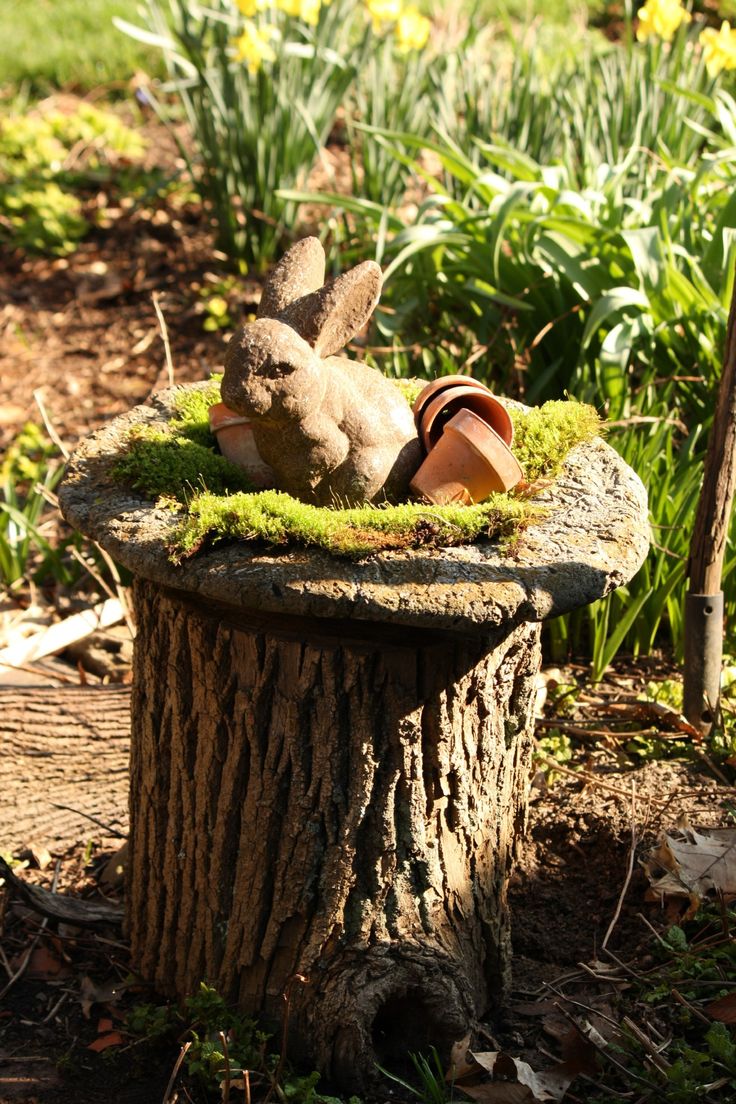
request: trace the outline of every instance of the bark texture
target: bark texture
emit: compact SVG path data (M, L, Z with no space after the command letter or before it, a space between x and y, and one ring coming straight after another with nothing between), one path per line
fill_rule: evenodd
M522 624L476 640L404 630L390 634L353 622L350 639L326 623L289 620L203 605L139 579L134 589L138 631L132 713L131 812L128 918L134 963L161 990L183 998L206 979L243 1008L279 1022L289 993L291 1045L336 1080L355 1086L371 1077L376 1059L459 1038L473 1020L488 1013L503 991L508 961L507 879L526 808L534 679L539 665L539 625Z

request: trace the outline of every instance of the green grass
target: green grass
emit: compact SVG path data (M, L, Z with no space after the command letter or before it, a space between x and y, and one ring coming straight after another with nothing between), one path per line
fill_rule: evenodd
M3 6L2 35L0 39L0 87L13 87L33 95L44 94L59 87L87 91L102 84L127 83L137 70L159 74L160 66L157 52L135 42L114 28L112 21L113 16L130 17L132 5L124 0L5 0Z

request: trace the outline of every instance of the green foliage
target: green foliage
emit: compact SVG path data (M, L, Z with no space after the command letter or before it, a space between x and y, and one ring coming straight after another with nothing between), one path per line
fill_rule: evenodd
M197 991L178 1009L168 1005L139 1004L129 1011L126 1020L128 1030L144 1039L157 1040L173 1035L189 1043L184 1064L185 1072L210 1099L210 1093L224 1099L225 1084L248 1077L258 1100L275 1093L278 1100L292 1104L362 1104L356 1096L344 1102L318 1092L320 1076L316 1071L303 1076L295 1073L283 1056L275 1055L269 1046L270 1036L262 1032L254 1021L231 1008L215 989L203 982Z
M141 137L112 113L81 101L73 113L48 110L27 114L8 114L0 117L0 241L25 250L63 255L74 250L88 228L76 190L90 183L96 186L109 175L115 166L140 159L145 149Z
M70 581L62 563L60 550L54 547L44 534L42 516L46 507L44 491L51 493L63 475L63 465L54 448L38 426L28 422L8 449L0 467L0 582L9 587L26 576L33 565L34 575L41 578L50 569L55 576Z
M207 389L183 389L176 400L176 415L165 429L141 425L130 432L125 451L113 468L113 477L151 498L163 497L186 505L186 513L173 536L172 558L177 562L199 550L205 542L260 539L276 545L295 543L323 548L334 554L356 559L386 549L466 544L479 539L510 537L539 514L532 504L510 495L495 495L479 505L432 507L414 503L341 509L310 506L278 491L252 492L245 475L220 456L209 428L208 408L221 397L215 380ZM534 479L555 474L568 451L577 443L591 440L601 428L596 412L582 404L552 401L539 410L511 411L515 430L514 450ZM398 385L408 400L412 400L421 383L404 381Z
M210 203L218 227L218 244L231 258L264 267L276 252L294 210L277 197L277 188L304 182L326 140L337 111L354 76L366 38L365 23L357 23L354 0L338 0L321 8L316 26L275 8L247 22L231 0L215 0L205 8L180 0L147 0L145 31L119 20L118 27L160 48L170 75L169 90L175 93L185 111L197 148L197 160L188 162L204 198ZM245 28L255 26L263 56L239 56ZM165 116L162 103L156 107Z
M645 481L650 497L653 551L636 579L601 602L554 622L549 630L555 656L588 652L598 679L620 648L647 655L658 642L682 649L682 599L689 536L722 358L736 252L736 98L704 71L695 25L679 32L671 46L655 42L597 49L590 44L575 58L550 63L539 51L518 52L508 81L493 77L490 55L474 64L448 61L442 91L447 101L436 136L375 129L365 134L426 185L426 196L415 217L351 197L344 206L373 234L378 259L388 263L383 301L376 314L380 340L403 351L392 355L393 370L434 375L467 360L493 389L536 402L567 392L603 410L613 424L609 439ZM729 625L736 605L731 579L736 555L728 548L725 581ZM428 169L427 150L438 168Z
M14 88L25 87L31 94L45 94L54 89L70 87L83 92L116 81L123 86L139 70L158 76L157 57L154 51L127 40L116 31L112 19L130 12L130 3L125 0L5 0L3 7L3 33L0 39L0 81Z
M379 1065L379 1071L425 1104L444 1104L452 1098L450 1094L450 1087L445 1079L445 1074L441 1060L435 1047L431 1047L429 1057L419 1053L410 1053L409 1057L418 1079L419 1085L415 1085Z

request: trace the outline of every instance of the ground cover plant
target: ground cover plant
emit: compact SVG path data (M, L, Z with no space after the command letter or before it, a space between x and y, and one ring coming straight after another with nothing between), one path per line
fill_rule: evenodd
M98 187L142 160L146 145L140 135L111 111L80 100L74 111L63 111L50 104L26 111L20 103L0 115L0 239L10 248L63 255L73 251L89 228L79 193Z

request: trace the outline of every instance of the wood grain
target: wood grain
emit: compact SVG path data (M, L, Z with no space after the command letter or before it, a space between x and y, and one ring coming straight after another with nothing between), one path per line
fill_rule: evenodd
M52 852L62 850L77 842L108 835L83 815L92 816L121 833L127 832L130 687L118 685L106 687L19 687L0 690L0 851L16 851L32 843L42 844ZM61 804L79 812L57 808Z

